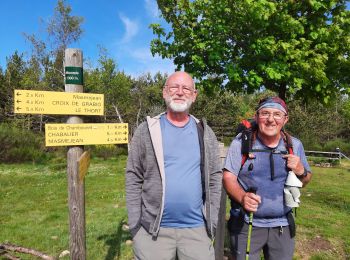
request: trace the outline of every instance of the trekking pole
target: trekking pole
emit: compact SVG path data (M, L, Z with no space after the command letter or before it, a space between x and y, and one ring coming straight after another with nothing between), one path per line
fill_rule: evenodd
M247 239L246 254L246 260L249 260L250 249L251 239L252 230L253 216L253 212L250 212L249 215L249 222L248 235ZM248 193L249 192L256 194L257 188L258 187L252 187L248 189Z

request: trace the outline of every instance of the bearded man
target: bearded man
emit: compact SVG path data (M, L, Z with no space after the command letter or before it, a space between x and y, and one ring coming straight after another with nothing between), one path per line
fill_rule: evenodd
M133 240L133 246L135 259L149 260L166 259L195 259L214 260L213 244L220 202L222 179L222 173L220 165L218 143L214 133L205 120L201 121L189 114L189 110L198 95L193 79L188 73L179 71L169 76L163 88L163 97L167 107L167 111L153 118L149 117L136 130L131 143L126 171L126 198L128 213L128 221Z

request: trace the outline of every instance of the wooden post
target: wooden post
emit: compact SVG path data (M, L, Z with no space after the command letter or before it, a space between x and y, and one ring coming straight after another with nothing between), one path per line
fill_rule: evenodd
M341 163L341 154L339 146L338 148L337 146L336 151L338 154L339 163Z
M225 190L222 186L220 205L216 234L215 245L215 259L218 260L222 260L224 256L224 248L226 225L226 199L227 195ZM227 149L225 148L223 143L220 143L220 155L222 167L224 163L226 157Z
M79 171L77 162L82 154L84 149L83 146L69 146L67 154L67 167L68 189L69 216L70 228L70 240L69 244L70 252L70 259L75 260L86 260L85 226L85 200L84 179L80 180L79 175ZM83 75L82 71L83 67L83 56L81 50L77 49L65 49L65 56L64 64L65 72L65 92L83 92ZM67 124L73 124L82 123L83 121L79 116L69 116L67 120Z

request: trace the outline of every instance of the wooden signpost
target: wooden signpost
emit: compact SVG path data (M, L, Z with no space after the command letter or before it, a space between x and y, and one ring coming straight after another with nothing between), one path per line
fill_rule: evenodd
M77 162L78 162L83 153L84 148L81 146L69 146L67 153L67 167L68 189L69 218L70 228L70 258L73 260L77 259L82 260L86 260L86 249L85 226L85 194L84 179L81 181L79 177L79 170ZM79 74L75 74L75 81L69 81L67 76L71 75L65 71L65 92L83 92L83 56L81 50L75 49L66 49L65 52L64 67L74 67ZM83 120L77 116L69 116L67 122L69 124L82 124Z
M83 145L106 144L123 144L128 143L128 124L109 123L101 124L97 123L87 124L83 124L83 119L77 115L104 115L104 95L83 93L83 58L81 50L77 49L65 49L65 92L38 91L28 90L15 90L14 95L14 112L21 114L46 114L69 115L66 124L45 124L45 136L46 146L68 146L67 159L68 199L69 208L70 240L69 244L70 250L70 258L73 260L86 260L85 220L85 199L84 178L87 173L90 162L90 152L84 150Z

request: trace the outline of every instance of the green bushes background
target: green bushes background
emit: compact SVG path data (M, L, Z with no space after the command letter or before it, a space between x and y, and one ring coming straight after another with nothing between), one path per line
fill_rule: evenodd
M315 101L311 101L306 104L298 100L292 100L288 102L289 112L289 121L286 126L286 130L292 135L300 139L303 143L305 150L328 151L333 151L337 148L346 155L350 156L350 114L346 112L349 105L348 98L341 97L326 106L320 104ZM65 166L66 147L45 147L44 133L36 127L35 116L16 115L15 119L9 120L5 123L0 124L0 162L12 163L29 161L35 163L49 160L59 168ZM255 106L260 98L274 93L269 92L247 95L237 95L227 92L210 94L201 93L190 112L199 118L206 118L209 124L213 129L219 140L228 146L236 134L236 129L240 121L245 118L253 118L255 110ZM101 158L105 160L120 155L127 155L128 145L105 145L87 146L93 157ZM145 119L144 115L135 122L130 116L129 131L129 138L131 141L133 129ZM165 109L163 102L160 98L158 101L152 100L153 104L157 103L157 111L150 109L148 114L153 115ZM107 118L106 122L116 122ZM54 118L49 121L58 122Z
M28 130L18 128L18 127L5 124L0 124L0 142L1 146L0 151L0 162L14 163L28 161L36 162L40 162L44 160L49 158L49 154L45 152L44 140L43 136Z

